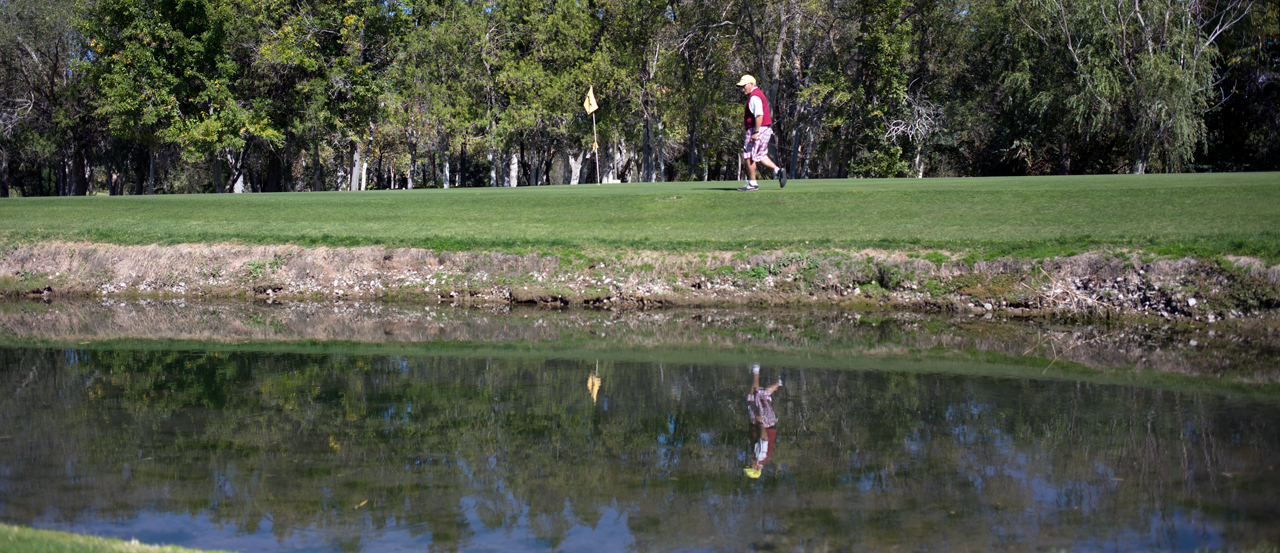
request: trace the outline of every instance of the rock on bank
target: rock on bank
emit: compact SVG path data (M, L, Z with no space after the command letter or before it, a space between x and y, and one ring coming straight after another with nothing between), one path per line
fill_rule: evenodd
M50 242L9 246L0 253L0 292L7 298L70 296L136 296L268 299L352 299L479 303L517 303L604 308L676 306L792 305L850 307L878 307L1024 315L1051 312L1141 314L1207 321L1246 316L1275 316L1280 310L1280 265L1270 267L1252 258L1160 259L1143 252L1093 252L1065 258L976 260L955 258L946 252L842 251L709 252L691 253L610 251L523 255L372 247L346 248L204 244L128 246L86 243Z

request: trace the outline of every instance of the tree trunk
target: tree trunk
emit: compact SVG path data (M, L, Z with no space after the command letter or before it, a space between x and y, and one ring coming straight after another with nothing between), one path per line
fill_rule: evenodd
M266 192L279 192L281 181L281 163L277 154L268 154L268 163L266 180L262 189Z
M642 160L641 163L641 173L640 177L643 182L653 182L653 169L654 165L652 160L653 152L653 132L651 119L648 115L644 119L643 141L641 151Z
M229 168L231 169L233 177L230 192L237 193L244 193L244 165L243 163L245 152L242 148L239 161L232 157L230 153L225 153Z
M791 151L788 157L788 165L787 172L789 178L797 178L796 167L798 154L799 138L799 133L797 129L792 129L790 145Z
M663 122L659 119L657 123L656 150L655 150L657 173L656 182L665 182L665 164L664 155L663 132Z
M417 153L417 141L409 141L408 145L410 156L410 162L408 170L406 174L406 187L411 190L415 188L415 174L417 171L418 166Z
M503 150L498 153L498 158L495 162L495 169L497 181L497 187L508 187L508 179L509 152Z
M148 144L148 158L149 162L148 179L148 184L147 195L154 195L155 173L155 157L154 146Z
M530 165L530 158L527 145L525 143L521 143L519 153L522 163L524 176L527 186L536 186L536 184L533 180L533 171Z
M361 163L359 167L359 190L363 191L368 189L368 148L369 144L366 142L361 145L362 154L361 155Z
M59 158L56 172L55 173L55 185L58 196L69 196L69 188L67 184L67 162L65 158Z
M293 156L293 152L291 148L285 148L282 158L282 190L289 192L295 191L295 184L293 176L293 167L294 163Z
M73 187L72 194L78 196L87 196L89 189L89 182L83 149L79 144L73 145L72 178L71 183Z
M1130 174L1140 175L1145 173L1149 161L1150 149L1142 146L1136 154L1130 169Z
M134 195L142 195L144 192L145 176L142 165L146 162L135 155L132 163L134 182Z
M492 147L486 147L486 158L489 168L489 187L498 187L498 173L494 157L494 153Z
M689 180L693 181L697 180L698 166L698 148L697 137L692 126L693 122L691 117L691 125L689 133L687 159L687 163L689 170Z
M531 149L529 163L531 175L530 176L530 186L539 186L543 185L544 166L542 162L542 147L535 143Z
M222 176L222 165L216 154L214 154L212 162L212 169L213 191L215 193L221 193L223 185Z
M568 184L573 185L579 184L582 174L582 167L585 153L581 152L575 155L571 155L566 152L566 158L569 169L569 180Z
M117 177L117 172L109 160L106 165L106 177L109 196L115 196L119 195L119 191L117 189L119 180Z
M353 191L358 189L359 183L359 177L362 172L360 169L362 162L362 154L361 150L362 144L359 140L354 140L351 160L351 169L349 173L349 178L347 188L348 191Z
M10 197L9 184L9 156L7 151L0 151L0 198L6 198Z
M318 141L313 146L314 183L314 191L324 191L324 185L323 166L319 152L319 144Z
M804 154L799 173L799 178L808 179L810 159L813 157L811 153L813 141L813 134L811 129L806 132L806 140L802 150Z
M601 157L601 173L599 176L599 183L603 184L613 182L616 173L614 163L614 154L612 146L607 145L600 148L596 155ZM605 155L601 156L602 152Z
M465 139L460 145L460 154L457 172L457 182L456 186L460 188L466 186L467 157L466 144Z
M446 189L450 188L451 182L450 152L446 149L443 153L442 160L443 158L442 177L442 187Z
M262 193L262 184L261 175L256 171L254 169L251 164L246 164L245 170L246 178L249 185L249 190L254 193Z
M705 182L709 181L710 177L710 167L711 159L707 158L705 148L702 148L699 163L702 170L702 180Z
M519 155L514 151L509 154L508 163L508 187L517 187L519 174Z

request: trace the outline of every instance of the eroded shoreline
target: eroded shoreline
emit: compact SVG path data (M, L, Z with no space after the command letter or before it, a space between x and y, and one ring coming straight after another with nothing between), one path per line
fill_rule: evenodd
M1035 316L1066 313L1085 316L1146 316L1211 324L1224 320L1244 318L1275 320L1280 313L1280 265L1268 266L1254 258L1165 259L1143 252L1090 252L1066 258L973 260L955 258L948 252L846 251L842 250L750 252L564 252L520 255L485 252L439 252L407 248L363 247L349 248L199 244L129 246L89 243L49 242L9 246L0 259L0 287L6 298L121 297L343 301L401 301L474 305L530 305L616 309L667 307L796 307L879 308L992 316Z

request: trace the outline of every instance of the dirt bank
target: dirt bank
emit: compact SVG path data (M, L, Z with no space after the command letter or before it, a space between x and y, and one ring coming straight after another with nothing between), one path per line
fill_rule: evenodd
M372 247L350 248L184 244L138 246L53 242L8 246L0 254L0 292L7 297L123 297L421 301L466 304L528 304L620 309L659 307L797 306L876 307L989 315L1033 315L1049 313L1144 315L1208 322L1241 317L1277 317L1280 313L1280 265L1270 267L1251 258L1165 259L1143 252L1092 252L1070 257L1041 260L958 260L946 251L925 253L827 250L804 252L598 252L518 255Z

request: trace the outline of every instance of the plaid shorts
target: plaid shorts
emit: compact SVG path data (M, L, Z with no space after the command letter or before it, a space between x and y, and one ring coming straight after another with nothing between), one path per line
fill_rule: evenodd
M765 126L761 126L758 137L754 142L751 138L752 130L747 130L745 133L743 149L743 159L748 159L755 162L768 157L768 146L773 133L771 127Z

